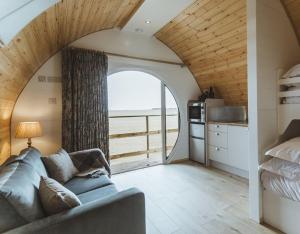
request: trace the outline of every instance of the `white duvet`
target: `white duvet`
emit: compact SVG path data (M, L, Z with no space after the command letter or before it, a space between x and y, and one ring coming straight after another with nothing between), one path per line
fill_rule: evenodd
M276 158L273 158L263 164L259 167L264 170L261 175L261 180L264 188L268 190L272 191L281 196L295 201L300 201L300 166L299 164Z
M277 175L284 177L290 180L296 180L300 181L300 165L296 163L294 163L284 160L276 158L273 158L269 160L261 165L260 168L270 172Z
M282 197L299 202L300 200L300 181L290 180L284 177L271 173L267 171L263 171L261 175L261 180L264 188L275 193L276 194Z

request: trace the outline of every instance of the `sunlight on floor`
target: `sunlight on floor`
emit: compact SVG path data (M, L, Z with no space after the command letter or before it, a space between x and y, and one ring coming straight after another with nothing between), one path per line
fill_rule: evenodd
M116 175L113 175L112 179L120 190L132 187L137 187L145 193L146 203L147 234L175 234L184 233L188 234L197 233L208 233L212 234L221 233L227 234L236 233L254 234L258 233L271 234L276 233L267 228L252 221L248 217L248 185L245 180L214 169L208 169L191 162L181 164L161 165Z

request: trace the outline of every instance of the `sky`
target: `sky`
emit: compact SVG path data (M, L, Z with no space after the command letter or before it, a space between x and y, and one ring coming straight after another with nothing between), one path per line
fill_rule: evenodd
M125 71L112 74L108 78L108 98L109 110L145 110L157 108L161 108L161 84L160 80L153 76L149 74L143 72L131 71ZM166 91L166 108L177 108L174 98L168 89Z

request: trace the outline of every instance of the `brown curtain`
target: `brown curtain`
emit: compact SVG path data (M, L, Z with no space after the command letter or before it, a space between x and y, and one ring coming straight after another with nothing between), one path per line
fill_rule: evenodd
M69 152L93 148L100 148L109 160L108 111L107 80L107 71L108 67L107 56L101 52L83 49L69 47L62 51L62 138L62 146Z

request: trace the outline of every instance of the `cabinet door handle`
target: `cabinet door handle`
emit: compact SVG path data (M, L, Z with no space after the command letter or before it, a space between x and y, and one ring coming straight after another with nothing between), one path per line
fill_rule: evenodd
M218 147L214 148L217 150L215 151L220 151L220 148Z
M217 125L216 124L216 128L219 128L221 126Z
M221 134L217 132L216 135L219 136Z

